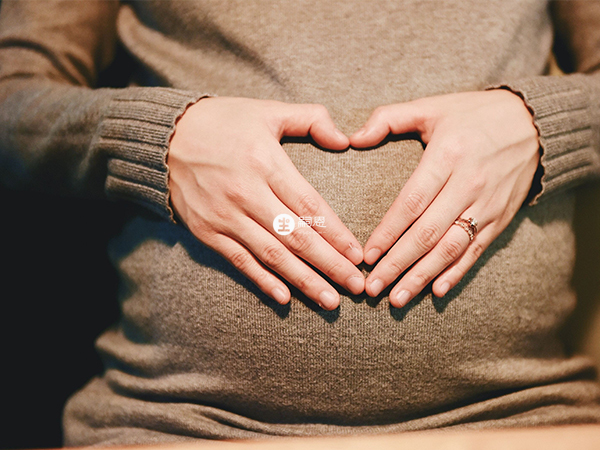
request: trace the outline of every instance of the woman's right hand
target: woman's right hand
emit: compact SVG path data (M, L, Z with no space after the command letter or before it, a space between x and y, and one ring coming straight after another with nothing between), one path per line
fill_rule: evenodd
M281 304L289 303L290 293L285 283L267 269L272 269L326 310L335 309L339 304L339 296L336 290L303 261L308 262L335 282L357 295L364 290L364 276L355 266L363 260L362 246L319 194L298 171L279 143L283 136L305 136L310 134L319 145L332 150L345 150L349 144L349 139L336 128L326 109L322 105L295 104L240 98L217 97L203 99L189 107L178 122L170 144L167 163L170 171L171 202L177 216L199 240L222 255L265 293ZM299 227L287 235L277 234L273 227L274 218L280 214L288 214L298 223L299 217L324 217L325 227Z

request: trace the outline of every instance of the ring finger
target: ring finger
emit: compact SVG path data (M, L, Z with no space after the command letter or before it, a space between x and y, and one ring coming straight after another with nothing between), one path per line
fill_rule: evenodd
M288 281L308 297L325 309L335 309L339 304L339 295L333 287L293 253L280 241L267 230L248 217L244 217L240 224L239 231L235 233L234 238L247 248L263 263Z
M477 237L469 246L467 250L455 261L446 268L437 278L432 287L434 294L439 297L443 297L448 291L456 286L471 268L472 268L488 247L498 236L498 232L496 227L489 224Z
M472 204L468 192L457 197L456 193L461 194L461 187L457 185L457 181L450 180L444 189L427 209L410 227L391 248L388 252L377 264L369 275L366 281L366 290L369 295L374 297L378 295L412 265L432 250L439 242L443 236L452 225L455 218Z
M260 204L255 205L249 213L254 220L281 242L293 253L311 264L336 283L342 286L355 295L360 294L364 289L364 277L361 272L354 264L341 254L313 228L307 225L293 230L288 234L275 234L273 220L281 214L286 214L291 217L294 224L305 224L296 214L285 205L271 192L267 192L259 198L267 199ZM329 219L332 215L326 215L324 219ZM325 230L332 224L326 223Z
M476 238L476 234L471 242L470 234L466 229L455 223L451 226L433 249L423 257L405 274L391 291L389 296L391 304L396 307L403 307L416 295L424 289L435 277L461 257ZM464 219L474 217L470 210L459 216ZM483 228L482 224L477 228Z

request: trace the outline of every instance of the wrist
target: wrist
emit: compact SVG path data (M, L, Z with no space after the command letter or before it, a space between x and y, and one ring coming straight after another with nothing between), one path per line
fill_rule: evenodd
M529 118L530 129L532 136L534 135L536 139L536 147L531 147L531 151L536 153L532 156L537 159L537 164L535 172L533 174L529 191L522 205L531 205L535 204L535 200L541 193L543 189L542 181L544 174L544 168L541 162L543 152L543 148L540 141L540 132L538 127L535 122L535 118L534 111L530 108L522 94L518 91L516 91L505 85L495 87L487 88L486 91L503 91L507 93L517 100L518 106L527 112L526 116Z
M176 209L173 204L172 193L173 189L172 174L172 168L177 165L174 162L174 153L185 146L185 133L182 133L182 129L185 129L187 120L190 116L192 110L204 99L215 97L215 95L208 94L204 94L195 101L187 105L186 107L176 119L173 125L172 131L169 137L167 152L165 158L165 163L167 175L167 181L168 191L167 200L171 215L170 219L172 223L179 223L180 219Z

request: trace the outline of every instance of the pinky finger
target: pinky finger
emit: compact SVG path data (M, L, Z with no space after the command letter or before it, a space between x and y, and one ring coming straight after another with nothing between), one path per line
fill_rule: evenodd
M493 226L489 226L480 231L463 254L454 262L449 266L437 277L432 286L433 293L437 297L443 297L448 291L456 286L473 266L496 237L494 233Z
M283 305L288 303L291 297L289 290L283 282L262 265L254 255L246 248L231 238L224 235L217 235L212 239L211 246L233 265L237 269L251 281L263 292L279 303Z

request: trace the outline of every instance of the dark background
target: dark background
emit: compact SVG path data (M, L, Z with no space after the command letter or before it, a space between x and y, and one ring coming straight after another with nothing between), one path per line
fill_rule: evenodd
M4 417L0 431L0 448L62 447L61 424L62 407L69 395L81 387L93 376L102 372L102 365L93 347L95 338L106 328L119 319L116 295L116 274L108 260L106 249L108 239L119 230L119 213L126 205L97 201L55 197L38 193L23 193L0 188L2 203L0 234L2 238L2 260L0 305L2 358L0 364L1 407Z
M118 233L132 205L102 200L60 197L46 193L18 191L6 187L0 178L0 236L2 240L0 280L0 343L2 351L0 362L0 409L7 418L0 421L0 449L62 447L61 415L65 400L94 376L102 373L102 364L94 348L94 341L105 329L118 321L119 311L116 295L118 278L108 259L107 246L110 239ZM111 65L99 74L97 87L127 87L135 69L135 62L120 45Z

